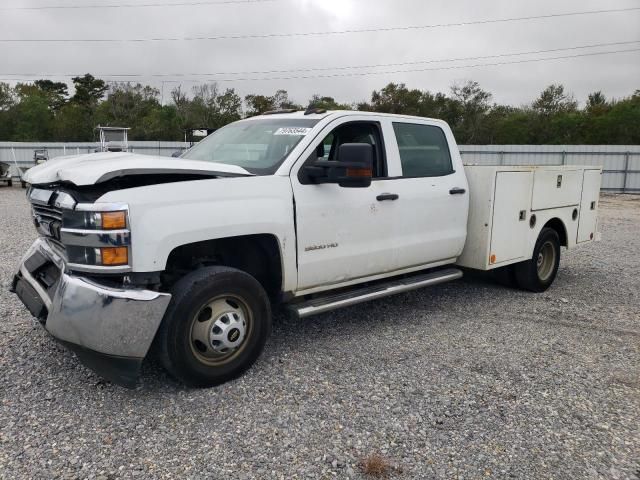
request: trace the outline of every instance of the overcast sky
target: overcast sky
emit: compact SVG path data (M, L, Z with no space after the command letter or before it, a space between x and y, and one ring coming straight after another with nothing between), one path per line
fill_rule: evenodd
M368 68L263 74L225 75L205 77L195 73L238 72L346 67L486 56L640 40L640 10L626 12L423 29L316 36L246 39L103 43L0 43L0 78L7 80L10 74L80 74L89 72L103 79L118 74L143 74L140 78L128 79L162 88L162 80L181 80L184 87L190 90L194 83L188 80L218 79L220 87L232 87L243 96L249 93L271 94L278 88L286 89L292 99L304 105L314 92L346 102L368 100L372 90L381 88L390 81L406 83L408 87L448 92L450 85L472 79L493 93L495 102L517 105L529 102L549 83L563 83L582 103L588 93L600 89L609 97L627 96L640 87L640 51L548 61L472 68L468 65L639 48L640 43L521 56L376 68ZM538 0L534 2L513 0L274 0L255 3L123 8L49 9L28 10L23 7L109 4L194 3L199 0L3 0L0 4L0 39L142 39L162 37L213 36L335 31L444 24L583 11L640 7L639 0ZM459 69L319 78L254 80L270 76L291 77L449 67L467 66ZM165 101L177 83L164 82ZM187 77L152 77L148 75L184 73ZM69 77L47 77L69 81ZM255 79L225 81L236 78Z

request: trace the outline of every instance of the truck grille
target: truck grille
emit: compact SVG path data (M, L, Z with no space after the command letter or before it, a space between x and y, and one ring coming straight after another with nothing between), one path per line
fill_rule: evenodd
M62 226L62 209L51 204L52 202L45 204L41 201L32 201L31 203L34 221L36 229L40 235L47 237L59 242L60 238L60 230Z
M49 206L45 206L33 204L32 206L34 217L39 220L56 221L62 222L62 210L56 207Z

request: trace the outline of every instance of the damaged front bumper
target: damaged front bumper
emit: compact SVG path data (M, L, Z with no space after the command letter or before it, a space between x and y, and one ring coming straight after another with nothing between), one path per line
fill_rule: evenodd
M49 240L40 237L27 252L13 281L12 289L30 311L43 325L48 332L76 353L81 362L108 380L127 387L135 387L142 362L148 351L171 298L170 294L135 288L115 288L99 284L92 280L69 273L63 258Z

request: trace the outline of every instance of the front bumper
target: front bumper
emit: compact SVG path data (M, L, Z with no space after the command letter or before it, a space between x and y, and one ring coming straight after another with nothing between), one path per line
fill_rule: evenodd
M142 362L148 351L171 298L170 294L141 289L114 288L98 284L94 281L68 273L65 261L47 239L39 238L30 248L22 261L18 272L14 278L12 290L16 293L34 316L38 318L50 334L76 352L81 362L109 380L128 387L135 386Z

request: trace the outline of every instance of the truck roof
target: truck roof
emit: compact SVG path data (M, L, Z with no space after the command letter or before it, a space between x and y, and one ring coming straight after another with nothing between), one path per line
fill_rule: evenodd
M333 116L346 116L369 115L396 118L411 118L423 120L442 121L438 119L433 118L399 114L395 114L353 110L324 110L318 109L318 113L301 110L299 111L293 111L286 110L270 112L257 116L251 117L245 120L250 120L280 118L300 118L321 119Z

